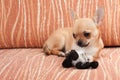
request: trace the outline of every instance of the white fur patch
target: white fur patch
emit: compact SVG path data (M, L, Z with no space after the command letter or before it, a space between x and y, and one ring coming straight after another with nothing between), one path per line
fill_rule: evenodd
M72 46L72 50L74 50L78 53L79 57L77 60L72 61L72 64L75 66L77 62L82 62L83 63L88 62L88 59L90 63L91 62L93 61L93 57L96 52L98 49L94 47L83 47L83 48L78 46L78 45L74 43Z
M78 46L76 45L78 44L73 44L72 49L73 50L75 50L78 54L79 56L77 60L73 60L72 63L74 66L79 62L85 63L87 59L87 57L86 57L84 49Z
M87 58L84 52L85 51L80 50L76 50L76 52L77 52L79 57L78 58L77 60L73 60L72 63L74 66L79 62L85 63L87 60L86 61Z

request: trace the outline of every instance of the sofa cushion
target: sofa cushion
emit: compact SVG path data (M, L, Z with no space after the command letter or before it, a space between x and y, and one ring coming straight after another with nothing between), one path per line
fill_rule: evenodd
M120 75L119 77L120 69L120 48L104 48L101 52L99 60L98 58L99 65L97 69L90 69L82 70L76 69L72 67L73 68L63 68L62 66L62 62L64 59L64 57L60 57L52 55L48 56L45 55L42 51L42 49L4 49L0 50L0 80L99 80L99 78L102 80L106 79L107 80L120 80Z
M6 1L8 0L4 0L0 2L0 48L4 48L23 47L42 47L42 46L45 41L53 31L59 28L68 27L72 27L73 25L73 21L70 16L70 9L72 9L81 17L92 17L94 14L95 10L98 6L102 7L101 6L105 9L105 14L102 25L100 27L101 32L102 36L105 46L120 46L120 25L119 23L120 19L119 15L120 17L119 11L120 13L120 5L119 7L120 1L118 0L114 1L106 0L74 0L76 1L70 0L46 0L37 0L31 1L27 0L12 0Z

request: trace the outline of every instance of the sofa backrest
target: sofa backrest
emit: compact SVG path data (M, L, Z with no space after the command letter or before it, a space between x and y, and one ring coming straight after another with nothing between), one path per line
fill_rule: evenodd
M45 41L49 36L52 32L59 28L68 27L72 27L73 23L73 22L70 16L70 9L72 9L81 17L91 17L93 16L96 9L97 8L100 6L101 6L104 8L105 12L104 18L101 26L99 27L101 31L103 41L104 41L105 46L120 46L120 22L119 24L120 18L120 5L119 7L120 1L118 0L113 1L107 0L1 0L0 5L0 48L5 48L24 47L42 47L42 46Z

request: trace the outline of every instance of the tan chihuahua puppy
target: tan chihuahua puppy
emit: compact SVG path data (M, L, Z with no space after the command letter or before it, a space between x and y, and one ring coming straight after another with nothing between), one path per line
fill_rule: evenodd
M104 12L103 8L98 8L93 19L89 18L78 18L78 16L74 14L74 23L73 27L67 28L65 28L59 29L52 33L51 35L46 41L43 47L45 53L49 55L52 54L54 55L65 56L70 50L75 49L83 50L87 56L89 62L90 62L97 59L99 54L99 51L104 47L103 42L101 38L100 32L98 28L98 27L100 24L103 17Z

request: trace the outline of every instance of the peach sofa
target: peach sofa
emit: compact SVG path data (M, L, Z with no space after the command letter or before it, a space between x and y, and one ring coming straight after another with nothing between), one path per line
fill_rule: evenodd
M120 80L120 75L119 77L120 69L120 23L119 25L120 17L120 0L0 0L0 80L100 80L98 79L105 80ZM104 7L105 11L105 15L101 26L99 27L101 31L103 42L104 40L105 47L100 53L100 58L98 59L99 63L99 67L98 68L93 70L89 69L85 70L80 70L73 68L68 68L70 69L63 68L61 64L64 59L64 57L60 57L52 55L48 56L45 55L42 49L43 44L45 41L53 31L59 28L68 27L72 27L73 23L73 20L71 19L69 10L72 9L81 17L91 17L93 16L95 11L98 6L103 7Z

